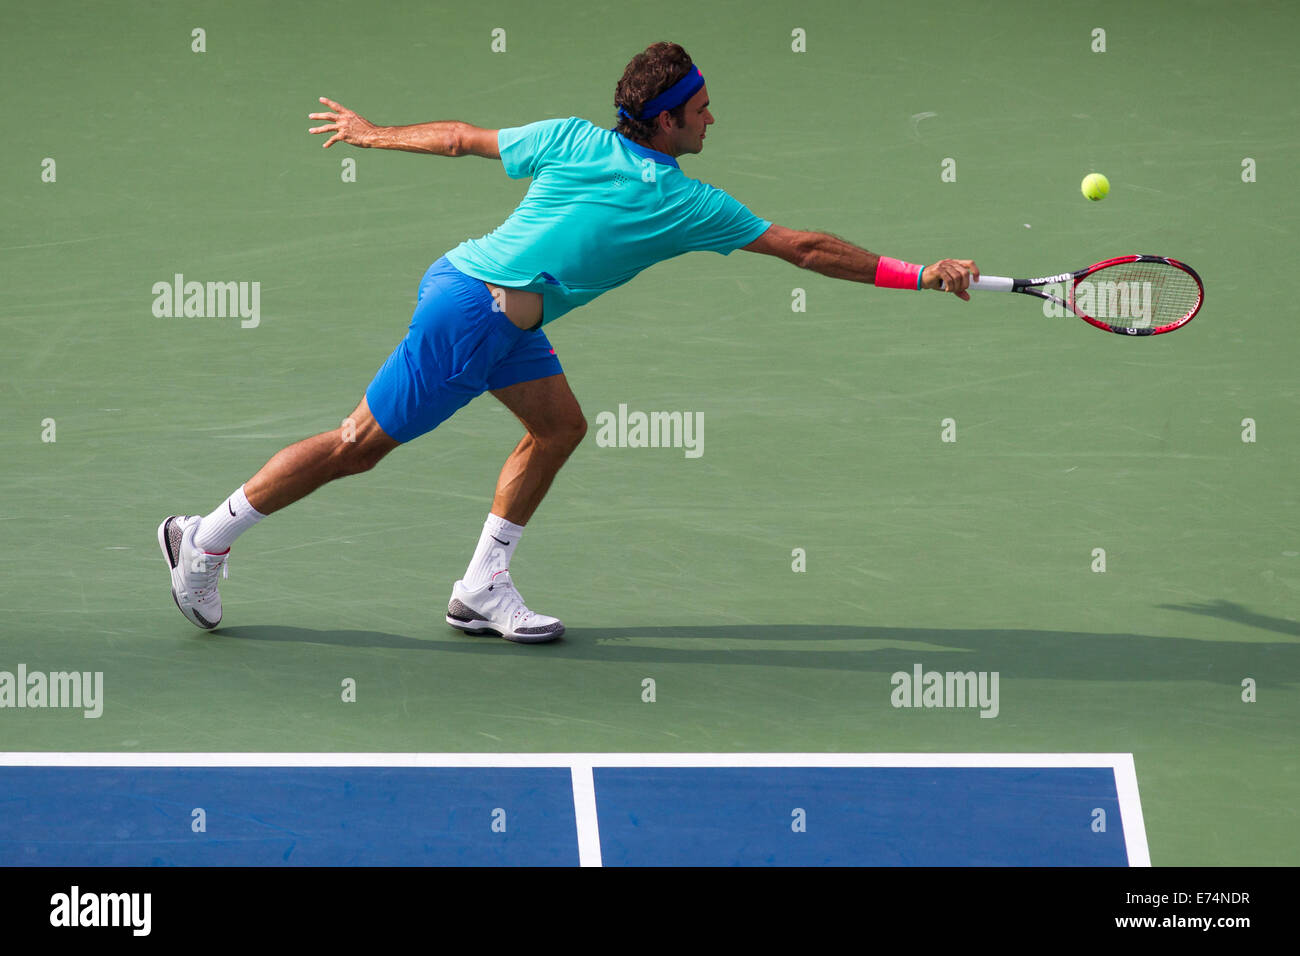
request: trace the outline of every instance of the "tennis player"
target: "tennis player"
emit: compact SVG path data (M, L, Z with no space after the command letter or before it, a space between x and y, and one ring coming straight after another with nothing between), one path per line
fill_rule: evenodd
M396 448L430 431L486 390L518 416L526 432L504 464L481 536L462 578L454 583L445 620L453 627L527 643L552 641L565 631L561 620L530 610L510 579L509 566L526 526L558 472L587 431L587 423L542 327L661 261L695 250L728 254L737 249L770 255L827 276L890 288L948 290L965 300L975 263L947 258L925 267L883 257L827 234L789 229L760 218L725 191L684 175L677 158L701 152L712 117L705 79L679 44L655 43L631 60L616 88L617 125L610 131L573 116L493 131L454 121L379 128L344 106L322 97L330 112L309 113L327 148L335 143L452 156L472 155L501 162L507 177L532 179L522 203L496 231L462 243L437 260L423 276L407 334L378 372L344 426L282 449L209 515L168 516L158 528L159 543L169 566L174 601L188 620L204 629L216 628L223 616L217 584L235 539L254 524L335 479L367 471Z

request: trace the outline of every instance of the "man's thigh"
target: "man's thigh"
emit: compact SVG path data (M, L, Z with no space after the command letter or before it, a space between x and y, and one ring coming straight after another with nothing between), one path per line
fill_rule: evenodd
M406 336L379 370L365 392L371 413L384 431L399 443L409 441L435 428L479 394L562 373L562 367L544 333L519 329L502 313L494 311L485 284L436 263L427 277Z
M540 438L570 434L583 428L585 421L581 408L564 374L560 373L545 377L517 383L504 388L492 390L492 394L517 416L530 434Z

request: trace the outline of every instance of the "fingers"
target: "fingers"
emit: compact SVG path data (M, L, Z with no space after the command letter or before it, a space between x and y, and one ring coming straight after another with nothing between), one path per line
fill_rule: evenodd
M972 278L979 278L979 269L972 260L963 260L945 259L929 267L938 281L933 285L926 283L927 287L940 289L952 293L964 301L970 301L968 290Z
M319 101L335 112L319 112L309 113L309 119L328 121L326 125L309 128L308 132L313 134L328 133L334 134L323 144L322 148L328 148L336 142L341 140L346 141L346 133L343 128L343 124L351 124L355 120L359 118L340 104L326 97L319 97Z
M327 120L327 125L309 128L308 133L317 134L329 132L337 132L340 128L339 123L343 117L331 112L315 112L307 114L310 120ZM325 97L320 97L319 101L335 110L343 111L340 105ZM339 137L335 136L323 144L323 148L327 148Z
M945 290L962 297L969 298L965 293L970 281L970 274L967 268L959 261L949 259L939 262L939 270L943 278Z

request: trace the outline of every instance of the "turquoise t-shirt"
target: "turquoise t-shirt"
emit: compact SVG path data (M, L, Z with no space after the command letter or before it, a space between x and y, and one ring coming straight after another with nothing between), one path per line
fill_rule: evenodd
M548 120L498 131L498 145L505 171L512 178L533 178L523 201L501 226L482 238L466 240L445 256L461 272L504 287L526 289L543 294L543 325L627 281L652 264L692 251L714 251L725 255L754 241L771 226L721 189L683 175L675 159L576 117Z

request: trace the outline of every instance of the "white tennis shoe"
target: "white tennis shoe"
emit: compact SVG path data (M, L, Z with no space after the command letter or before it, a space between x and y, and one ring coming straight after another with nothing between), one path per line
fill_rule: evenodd
M523 643L541 643L559 638L565 631L564 623L555 618L535 613L528 608L513 583L507 569L495 573L488 584L473 590L466 588L462 579L455 582L446 618L448 624L471 634L493 633L507 640Z
M169 565L174 601L184 616L198 627L209 630L219 626L222 616L221 600L218 591L218 575L228 577L227 560L229 553L211 554L195 546L194 538L202 518L196 515L188 516L169 516L158 528L159 545Z

